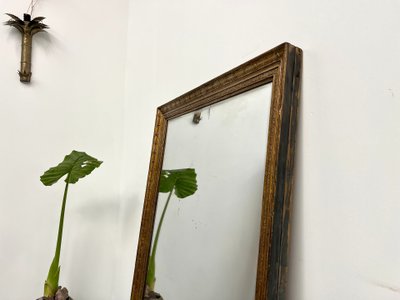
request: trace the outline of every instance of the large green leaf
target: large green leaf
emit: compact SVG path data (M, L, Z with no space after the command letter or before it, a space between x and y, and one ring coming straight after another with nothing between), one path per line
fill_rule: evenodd
M179 198L184 198L189 196L195 193L197 189L197 185L196 174L195 169L191 168L186 169L162 170L160 178L159 188L159 192L166 193L170 192L174 189L175 195Z
M69 174L65 180L66 182L71 183L75 183L80 179L90 174L93 170L101 165L103 161L99 161L95 158L90 156L84 152L81 152L73 150L69 155L65 156L64 160L59 164L55 167L53 167L46 171L40 178L41 181L44 185L49 186L57 182L61 178L66 175Z

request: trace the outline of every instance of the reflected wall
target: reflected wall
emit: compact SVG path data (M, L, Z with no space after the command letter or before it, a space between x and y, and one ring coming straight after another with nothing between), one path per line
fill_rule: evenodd
M201 300L208 299L235 299L240 300L253 298L255 289L262 199L271 95L271 84L267 84L205 108L201 110L201 120L197 123L193 121L194 113L190 113L169 121L166 141L163 170L187 168L196 169L198 189L193 195L183 199L172 196L165 215L158 242L156 260L156 279L155 290L165 299L183 300L188 298ZM160 192L154 229L159 223L168 195Z

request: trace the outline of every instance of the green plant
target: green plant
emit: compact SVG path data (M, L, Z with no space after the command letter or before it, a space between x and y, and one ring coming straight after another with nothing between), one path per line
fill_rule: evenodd
M44 285L44 297L54 297L57 291L60 272L60 268L59 263L62 239L65 209L69 184L74 184L80 179L90 174L94 169L99 167L103 163L95 158L90 156L83 152L79 152L74 150L69 155L65 156L64 160L55 167L53 167L46 171L40 178L41 181L44 185L49 186L57 182L58 180L66 175L65 186L59 223L56 248L54 257L49 270L47 279Z
M169 193L159 221L150 256L146 281L148 288L153 291L154 289L156 279L155 276L155 260L158 242L162 225L164 220L165 214L173 192L174 192L177 197L182 199L194 194L197 189L197 185L196 174L195 169L189 168L185 169L167 170L162 170L159 183L159 193Z

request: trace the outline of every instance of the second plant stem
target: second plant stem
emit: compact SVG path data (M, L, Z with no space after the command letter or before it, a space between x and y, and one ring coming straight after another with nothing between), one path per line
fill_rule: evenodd
M155 281L155 258L157 249L158 241L162 225L168 205L170 201L173 191L172 189L168 196L167 200L163 209L154 240L152 249L149 261L149 265L148 270L146 282L150 290L154 291Z

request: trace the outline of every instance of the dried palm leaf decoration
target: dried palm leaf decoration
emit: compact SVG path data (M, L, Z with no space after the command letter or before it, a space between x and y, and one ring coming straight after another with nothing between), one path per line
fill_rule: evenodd
M22 36L21 55L20 71L18 72L20 77L20 82L30 82L32 73L31 72L32 46L32 39L33 35L46 29L49 27L41 22L46 18L44 17L37 17L31 20L31 14L24 14L24 19L22 20L16 16L12 14L6 13L11 19L5 22L4 24L14 27L20 32Z

